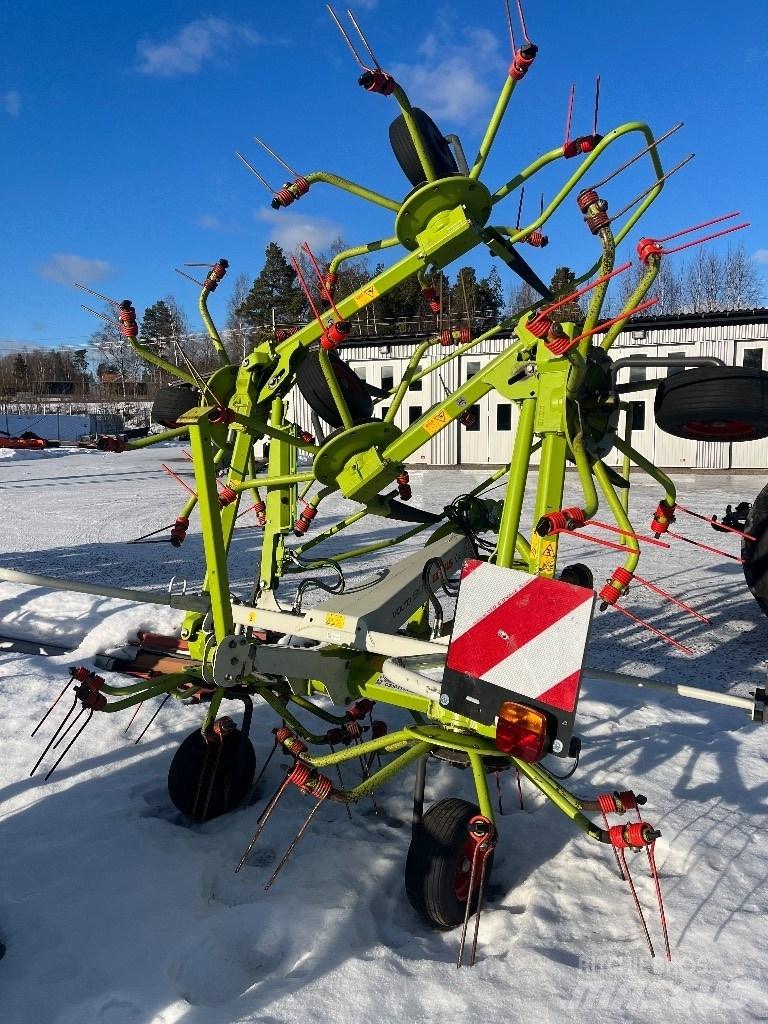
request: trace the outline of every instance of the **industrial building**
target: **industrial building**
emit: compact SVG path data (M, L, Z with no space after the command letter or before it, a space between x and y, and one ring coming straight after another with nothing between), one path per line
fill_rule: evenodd
M716 356L727 364L768 369L768 308L634 319L620 335L611 352L614 360L628 355L647 358L671 355ZM666 434L656 427L653 414L654 390L633 394L633 446L660 467L673 469L765 471L768 466L768 439L736 444L688 441ZM429 466L466 466L503 465L509 461L518 414L517 407L492 392L477 406L478 421L467 429L456 422L441 432L415 454L411 464ZM509 341L497 337L484 342L411 386L397 417L397 425L403 428L416 421L433 405L504 350ZM350 347L343 355L361 378L385 391L397 385L419 340L380 337L370 344ZM630 366L619 371L618 383L656 378L666 373L681 372L678 366L663 370ZM291 396L294 417L311 431L309 408L296 390ZM613 451L606 461L616 465L621 459Z

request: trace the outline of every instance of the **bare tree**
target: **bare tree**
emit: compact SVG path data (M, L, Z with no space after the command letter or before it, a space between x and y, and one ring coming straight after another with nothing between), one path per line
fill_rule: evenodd
M742 309L756 307L763 300L763 288L754 263L746 252L743 246L739 245L735 250L729 249L727 254L724 281L726 309Z
M230 359L234 362L239 362L247 356L251 333L248 328L240 313L240 309L244 304L250 290L251 282L249 276L246 272L242 272L234 279L231 293L227 301L226 334L226 345Z

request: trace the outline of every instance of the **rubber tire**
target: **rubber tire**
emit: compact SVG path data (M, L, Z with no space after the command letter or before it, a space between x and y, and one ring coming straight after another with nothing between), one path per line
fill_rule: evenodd
M197 808L198 814L194 814L200 774L205 762L206 744L200 730L196 729L185 738L174 755L168 772L168 792L174 806L185 815L195 821L207 821L233 810L240 805L250 789L254 778L256 763L255 751L251 742L239 729L227 735L217 768L206 813L201 815L202 807ZM243 738L246 744L245 755L239 779L235 777L238 761L240 743ZM212 748L202 788L203 795L210 781L210 774L214 761L214 752ZM205 802L202 795L200 802Z
M177 426L179 417L189 410L199 404L200 398L198 391L189 386L167 386L158 392L154 400L151 413L152 421L168 428L173 428Z
M707 366L685 370L666 379L657 389L654 407L655 420L660 429L674 436L693 440L729 442L748 441L768 437L768 372L751 368L728 366Z
M319 353L315 351L309 353L299 367L296 378L296 382L300 392L314 412L333 428L339 428L343 426L321 367ZM366 422L372 418L373 410L373 400L364 383L350 366L335 353L329 353L331 365L354 423Z
M754 541L742 538L741 556L744 560L742 567L747 585L763 612L768 616L768 485L766 485L754 501L743 531L755 537Z
M433 120L421 108L413 108L412 113L423 140L426 151L430 157L437 179L459 174L459 169L450 146ZM421 186L427 180L403 116L401 113L391 124L389 128L390 143L394 154L402 170L414 188Z
M575 563L564 567L559 576L559 580L590 590L594 590L594 577L592 572L589 567L582 563Z
M463 924L467 905L456 896L454 881L462 852L468 837L468 826L471 819L481 812L476 805L459 798L448 798L433 804L423 816L420 826L414 828L405 866L405 891L410 904L423 919L436 928L446 931ZM486 866L486 892L493 864L493 852ZM476 898L476 892L473 896L473 905Z

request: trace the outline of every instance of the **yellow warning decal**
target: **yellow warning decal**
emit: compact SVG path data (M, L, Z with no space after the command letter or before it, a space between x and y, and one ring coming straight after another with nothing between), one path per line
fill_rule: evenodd
M355 295L355 301L359 308L366 305L380 296L380 293L378 289L374 284L370 284Z
M248 614L247 619L247 625L253 625L257 623L258 617L258 612L253 611Z
M544 538L541 544L537 556L537 561L539 572L543 576L553 577L556 569L557 545L557 541L553 539Z
M325 618L325 624L333 628L342 629L345 627L345 616L340 613L326 613Z
M435 434L449 423L449 417L447 411L443 410L432 417L423 424L423 429L431 436Z

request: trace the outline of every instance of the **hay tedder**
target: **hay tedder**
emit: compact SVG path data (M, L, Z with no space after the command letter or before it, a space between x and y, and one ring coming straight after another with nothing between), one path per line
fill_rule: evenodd
M133 709L155 696L204 706L202 726L183 741L168 773L171 800L187 816L201 822L240 806L251 793L257 762L249 736L256 696L275 712L274 745L292 764L263 810L241 866L284 793L294 786L311 800L310 814L267 884L268 888L320 806L327 801L353 805L408 768L415 768L413 832L405 870L406 896L423 918L440 929L462 926L461 963L469 918L476 912L471 960L475 958L479 917L497 839L488 775L511 769L524 777L590 838L612 848L653 951L627 861L627 851L645 850L658 897L666 954L669 948L654 855L658 831L640 816L644 798L629 790L576 797L542 761L548 755L578 763L575 715L595 601L636 618L621 602L633 580L668 595L636 573L643 545L665 546L679 506L671 479L633 448L626 400L610 350L630 315L654 304L647 296L678 232L638 240L639 284L617 317L600 318L610 280L630 265L616 266L616 248L649 209L667 181L659 156L660 139L639 121L565 140L498 186L486 185L483 172L509 102L537 58L518 3L522 40L518 46L506 3L513 55L507 76L471 167L456 137L447 138L379 64L353 16L349 33L331 13L360 67L359 86L398 105L389 140L412 190L397 200L325 171L297 174L273 195L272 207L283 210L326 184L393 213L394 234L341 252L309 284L299 262L294 263L315 315L309 323L277 330L233 366L206 306L227 270L225 259L212 264L201 286L200 311L221 367L204 377L190 363L177 367L141 343L131 301L114 302L119 329L141 356L183 382L162 400L174 409L169 430L128 443L104 437L102 447L120 452L188 436L195 482L166 539L178 548L197 514L207 572L199 594L126 590L3 571L6 580L170 605L185 612L180 638L143 635L137 659L101 662L108 669L147 670L129 684L109 682L90 668L76 667L58 700L72 687L70 707L37 761L53 770L94 716ZM405 463L436 435L464 417L493 390L520 408L509 464L437 512L415 507ZM349 322L358 311L415 275L435 320L435 333L417 346L401 379L386 397L375 397L337 352L355 344ZM478 335L442 326L436 277L449 264L480 246L502 261L540 296L532 307ZM547 220L570 198L595 254L573 295L554 297L520 253L525 246L542 248ZM492 337L507 339L499 355L404 430L395 421L410 385ZM237 516L252 508L264 536L252 593L244 600L231 595L227 561ZM576 165L536 219L522 228L505 225L499 206L545 167ZM557 567L560 537L586 533L622 559L596 595L584 565ZM423 809L426 770L430 758L471 770L477 802L449 798ZM346 260L396 247L405 253L352 294L339 295L336 275ZM651 185L615 215L599 190L629 164L647 160ZM323 558L322 544L355 524L382 520L404 524L401 533ZM631 464L659 485L659 502L638 529L628 517ZM690 698L728 703L763 721L764 691L745 698L678 686ZM699 386L695 422L731 441L722 411ZM315 413L315 437L290 419L288 393L297 386ZM618 168L596 173L595 166L622 139L637 136L640 150ZM532 451L540 451L532 529L522 524ZM352 513L321 528L317 516L332 494L355 504ZM373 576L347 590L343 563L375 556ZM376 703L405 710L413 721L392 732L372 715ZM577 506L562 508L567 464L574 466L583 497ZM588 305L581 323L558 322L557 309L581 296ZM423 544L397 562L390 549L419 535ZM686 374L701 374L718 360L685 358ZM269 441L266 470L257 474L254 444ZM339 770L351 763L362 768L360 781L347 787ZM634 677L592 671L589 676L636 685ZM604 461L614 446L624 457L620 472ZM221 710L243 705L241 727ZM756 422L749 437L768 436L768 423ZM595 519L601 499L612 521ZM505 482L502 501L485 494ZM659 642L680 643L650 626Z

